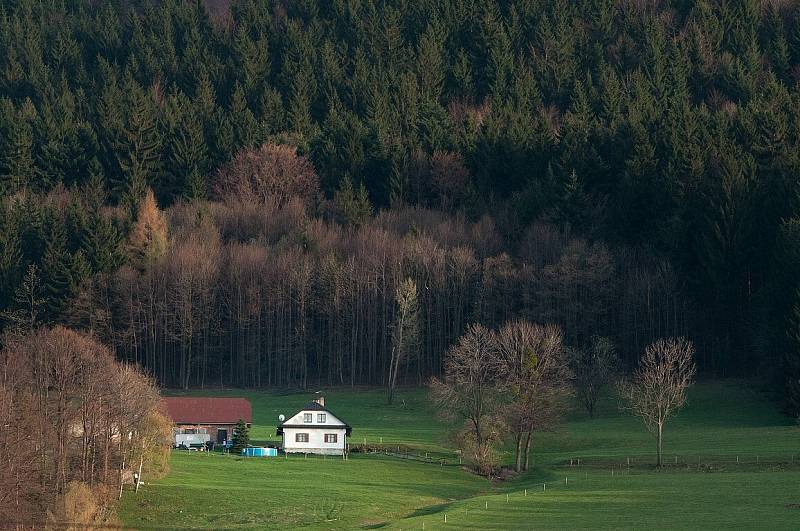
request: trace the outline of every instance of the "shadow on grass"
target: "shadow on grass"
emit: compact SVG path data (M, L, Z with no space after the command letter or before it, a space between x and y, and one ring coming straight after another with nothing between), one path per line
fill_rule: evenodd
M422 507L417 509L412 513L404 517L404 519L419 517L424 516L428 516L440 513L444 511L451 504L447 503L443 503Z

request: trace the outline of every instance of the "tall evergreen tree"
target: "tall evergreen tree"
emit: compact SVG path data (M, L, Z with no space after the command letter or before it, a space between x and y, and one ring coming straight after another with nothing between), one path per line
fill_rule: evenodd
M132 217L147 189L155 179L161 164L160 155L161 140L154 103L151 97L133 81L129 81L127 85L130 96L130 106L122 141L119 163L122 172L121 181L117 185L120 200Z
M243 419L239 419L233 430L231 453L235 455L240 455L242 451L250 445L249 429Z

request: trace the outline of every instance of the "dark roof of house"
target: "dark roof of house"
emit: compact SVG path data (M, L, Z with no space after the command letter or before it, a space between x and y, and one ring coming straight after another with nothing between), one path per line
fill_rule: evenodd
M346 428L346 436L351 436L352 428L347 422L340 425L321 424L317 425L311 424L287 424L288 420L292 418L301 412L310 411L324 412L329 413L341 421L341 417L337 415L327 408L314 401L312 401L294 414L288 417L287 421L286 421L277 426L276 435L283 435L283 427L292 428L321 429L332 428Z
M163 400L168 414L175 424L236 424L241 418L248 424L252 423L252 408L250 402L243 398L193 397L165 397Z

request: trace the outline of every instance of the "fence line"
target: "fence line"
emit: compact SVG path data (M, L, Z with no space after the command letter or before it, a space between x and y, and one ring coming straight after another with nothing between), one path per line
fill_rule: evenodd
M671 467L741 465L746 466L774 466L779 465L800 466L800 451L796 454L773 454L766 452L762 454L673 454L663 454L663 467ZM547 466L551 468L578 468L599 469L606 468L655 467L657 458L654 452L649 454L631 454L623 456L585 456L566 458L559 462L548 461ZM374 445L366 447L359 445L357 453L380 454L392 457L443 466L461 466L463 462L460 456L443 455L437 452L425 451L404 445L382 446Z
M739 465L757 465L761 466L780 465L800 465L800 454L755 454L664 454L662 459L664 467L670 467ZM557 468L605 468L612 467L623 468L656 466L656 454L631 454L627 456L582 456L565 459L552 465Z
M537 494L546 493L554 489L567 488L576 482L576 478L565 475L563 480L557 480L531 484L530 486L519 491L506 492L504 501L501 494L491 496L491 505L488 496L484 496L483 503L472 504L466 501L459 509L453 508L439 512L437 517L432 516L429 522L435 525L452 525L456 526L465 523L463 518L471 513L490 510L490 504L493 511L497 505L502 505L524 501L528 498L534 498ZM421 529L425 529L426 520L420 516ZM392 523L404 528L402 519ZM586 475L585 480L591 479ZM499 500L494 499L499 497Z

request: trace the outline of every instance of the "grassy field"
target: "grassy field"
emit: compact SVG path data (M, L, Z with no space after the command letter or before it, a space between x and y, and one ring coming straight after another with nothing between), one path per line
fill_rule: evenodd
M689 404L667 428L664 447L669 461L678 456L679 465L659 472L652 469L654 443L637 420L619 411L613 398L604 401L598 418L590 419L576 411L559 430L536 439L534 470L513 480L491 483L454 465L443 466L377 455L354 455L348 460L299 457L245 460L237 457L176 452L172 459L172 472L162 480L144 486L138 494L125 493L119 515L127 525L139 528L371 528L386 527L398 529L468 528L718 528L722 527L796 529L800 522L800 464L800 430L758 392L738 382L702 383L692 389ZM387 408L382 390L329 390L324 393L330 409L354 426L352 444L367 443L403 444L441 455L455 455L443 429L431 413L423 390L403 390L398 404ZM253 402L255 440L273 440L278 414L291 414L309 401L310 395L261 392L205 392L192 394L245 396ZM582 458L588 466L568 467L569 459Z

